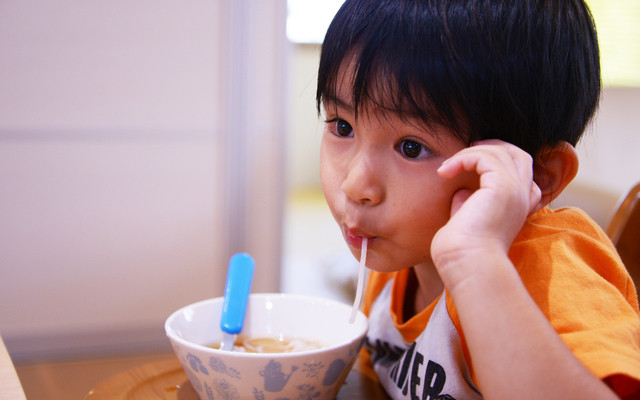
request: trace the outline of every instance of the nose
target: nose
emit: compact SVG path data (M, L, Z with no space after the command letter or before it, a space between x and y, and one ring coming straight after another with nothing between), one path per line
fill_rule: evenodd
M382 163L376 162L374 154L368 154L360 151L348 164L348 171L345 179L342 184L342 190L350 200L358 204L373 206L379 204L384 200L383 173L381 170Z

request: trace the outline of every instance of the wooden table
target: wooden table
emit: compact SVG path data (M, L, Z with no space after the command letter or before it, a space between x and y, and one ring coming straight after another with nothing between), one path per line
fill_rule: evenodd
M25 394L21 385L15 369L1 337L0 338L0 398L3 400L26 400Z
M84 400L138 400L152 399L175 400L199 400L198 396L183 370L177 358L168 358L168 359L150 363L125 371L110 378L101 383L88 393ZM337 399L360 399L385 400L389 399L381 385L361 370L357 362L346 380L345 384L338 394Z

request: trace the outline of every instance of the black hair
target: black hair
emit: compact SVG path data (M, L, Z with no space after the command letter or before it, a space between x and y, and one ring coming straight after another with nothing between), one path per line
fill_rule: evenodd
M435 123L445 126L466 143L493 138L513 143L535 157L546 146L565 141L575 146L597 107L601 90L599 52L594 22L589 10L582 0L346 0L329 26L322 46L316 99L319 112L325 101L335 99L340 68L353 62L352 100L357 112L375 106L404 117L416 117L428 125Z

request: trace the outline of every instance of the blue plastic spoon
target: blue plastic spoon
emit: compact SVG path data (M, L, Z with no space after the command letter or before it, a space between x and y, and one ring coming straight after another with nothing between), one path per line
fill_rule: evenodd
M232 351L234 344L236 335L242 331L254 271L255 263L252 257L245 253L233 254L229 262L220 326L223 333L223 338L220 347L221 350Z

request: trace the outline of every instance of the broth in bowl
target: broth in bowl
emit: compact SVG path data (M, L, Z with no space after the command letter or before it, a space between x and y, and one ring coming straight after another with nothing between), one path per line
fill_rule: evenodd
M233 351L249 353L289 353L307 351L319 349L324 346L316 342L306 340L297 338L286 338L281 336L277 337L260 337L258 338L239 335L236 338ZM220 349L220 343L209 346L214 349Z

